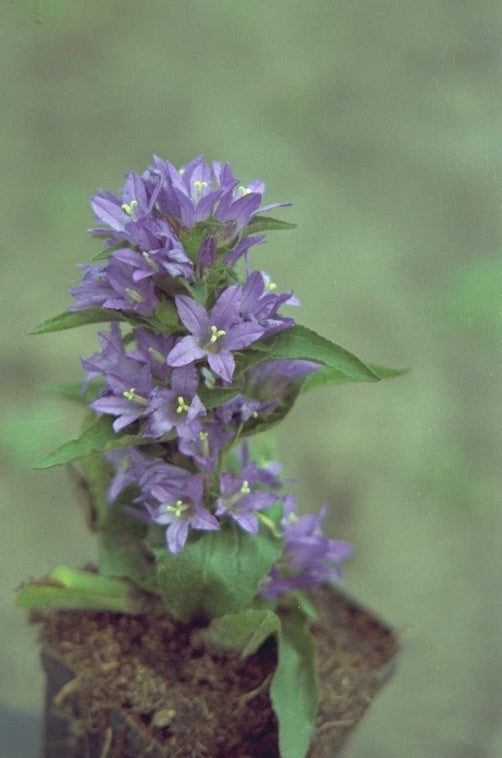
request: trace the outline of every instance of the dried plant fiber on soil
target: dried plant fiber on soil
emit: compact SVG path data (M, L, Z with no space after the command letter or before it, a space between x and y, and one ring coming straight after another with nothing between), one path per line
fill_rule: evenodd
M278 758L277 728L268 693L276 658L275 642L268 640L256 654L243 661L232 655L223 655L203 649L196 641L197 626L180 624L168 617L153 613L134 617L104 612L74 612L38 613L34 620L41 623L44 664L50 674L48 693L48 729L44 757L93 758L231 758ZM397 644L395 636L375 618L332 589L322 588L310 594L320 616L313 628L317 641L320 696L317 730L308 758L330 758L355 726L388 675ZM61 720L51 735L51 720Z

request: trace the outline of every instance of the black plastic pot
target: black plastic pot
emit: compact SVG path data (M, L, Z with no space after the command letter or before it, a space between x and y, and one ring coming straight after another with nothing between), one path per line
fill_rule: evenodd
M123 702L106 703L100 725L89 727L83 691L87 685L80 669L69 664L69 641L49 638L42 619L43 641L42 662L47 678L43 758L196 758L278 758L276 720L270 708L266 676L259 697L249 706L269 710L259 735L244 733L249 726L244 718L242 745L209 752L197 748L197 723L187 723L185 736L169 737L169 707L162 723L162 707L148 725ZM319 588L310 595L319 614L319 623L313 627L318 644L318 669L320 689L320 700L316 733L307 758L335 758L370 704L393 670L398 644L395 633L371 613L338 591L330 588ZM234 710L232 702L227 700L222 713L209 714L208 718L225 720ZM215 670L225 677L232 663L231 659L222 659ZM110 637L110 624L119 623L120 614L107 614L107 629ZM97 616L79 612L78 623L85 623L86 616ZM200 696L200 689L195 687L192 695L195 700ZM268 657L265 666L271 666L269 649L262 654ZM199 649L197 656L205 655ZM98 685L100 673L96 672ZM174 687L174 680L167 685Z

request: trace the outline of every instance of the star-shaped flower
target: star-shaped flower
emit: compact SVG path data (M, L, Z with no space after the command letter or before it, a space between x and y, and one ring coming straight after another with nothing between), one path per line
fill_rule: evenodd
M196 420L205 414L206 410L197 393L198 375L194 364L181 367L173 369L171 377L171 389L155 386L150 395L148 409L150 416L148 424L145 430L145 436L160 437L176 428L177 434L181 437L195 438L200 429L200 424Z
M228 383L231 381L235 367L235 361L231 351L243 349L261 337L265 329L257 323L243 321L239 313L238 304L230 287L222 292L210 312L209 312L190 297L183 295L175 296L176 307L180 319L191 335L180 338L168 357L166 362L173 367L184 366L205 357L212 371Z
M146 504L151 514L152 520L159 525L166 526L166 542L169 550L174 554L179 552L183 547L187 539L190 528L204 530L218 530L220 526L218 520L202 505L203 491L203 475L200 474L176 481L172 478L160 479L153 483L142 483L142 489L156 501L153 505L146 500Z
M256 465L251 463L244 467L238 477L233 477L229 472L223 472L220 477L220 495L216 502L216 516L227 515L234 519L241 528L250 533L255 534L259 531L259 521L255 512L272 506L277 499L277 495L269 491L252 488L260 481Z

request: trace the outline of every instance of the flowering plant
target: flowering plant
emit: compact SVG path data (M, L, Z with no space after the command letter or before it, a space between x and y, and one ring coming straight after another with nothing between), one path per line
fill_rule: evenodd
M299 304L291 292L279 292L267 272L250 268L249 251L266 240L263 232L293 228L292 224L269 217L269 210L290 204L261 205L265 186L259 180L241 185L229 165L194 159L180 170L157 156L143 174L127 173L120 197L102 190L90 202L99 225L89 231L105 243L91 264L84 264L82 282L72 290L74 302L66 312L41 324L32 332L38 334L106 321L110 326L98 334L100 351L81 360L85 375L83 386L61 385L59 391L89 407L82 433L37 463L39 468L72 463L89 495L91 524L99 539L99 566L96 572L57 567L47 578L22 586L18 599L19 605L48 608L90 608L135 613L144 609L145 598L157 597L164 610L181 621L207 620L202 636L206 643L245 656L253 654L268 636L276 635L279 662L271 685L271 701L278 718L281 756L299 758L305 754L313 732L316 709L314 641L307 624L315 613L303 591L315 585L341 579L340 563L352 553L348 542L332 540L321 531L326 508L317 513L299 513L294 495L285 492L279 466L270 454L267 432L289 412L299 395L321 385L352 381L375 381L396 372L370 367L342 348L282 314L282 308ZM291 682L303 692L291 700Z

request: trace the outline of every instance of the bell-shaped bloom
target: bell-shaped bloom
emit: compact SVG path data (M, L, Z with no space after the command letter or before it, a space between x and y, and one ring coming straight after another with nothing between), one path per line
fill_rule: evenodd
M200 424L196 421L207 412L197 393L198 379L197 371L194 365L188 365L173 369L171 376L171 389L155 386L150 395L148 407L149 419L144 434L156 438L163 436L175 428L179 437L194 439L200 430Z
M177 367L187 365L205 357L212 371L227 383L231 381L235 367L235 362L232 352L247 347L263 335L264 329L258 323L242 321L238 309L238 302L235 298L231 287L221 293L214 306L209 312L190 297L181 295L175 297L176 306L180 320L191 334L180 338L166 360L170 366Z
M265 508L271 507L278 499L275 493L266 490L254 488L260 483L259 473L255 464L250 463L241 470L240 474L236 477L225 471L220 476L220 495L216 502L216 516L228 515L245 531L255 534L259 531L259 522L256 512Z
M108 385L103 396L91 403L90 407L98 413L116 416L113 426L114 431L118 433L125 427L149 414L148 400L152 387L152 379L150 370L147 365L143 365L135 375L134 382L128 380L129 376L108 375L107 379Z
M68 310L75 311L98 306L106 309L119 310L146 316L151 316L160 301L155 291L153 282L149 279L140 280L135 282L132 277L132 268L121 262L111 259L105 264L89 265L80 266L84 271L84 276L82 282L70 291L76 301Z
M166 526L166 541L168 549L174 554L179 552L185 544L190 529L209 530L218 530L220 526L218 520L203 506L202 501L204 492L203 475L199 474L192 476L182 477L178 480L168 475L163 480L161 476L152 481L150 471L139 485L144 495L137 500L144 503L149 511L153 522L162 526Z
M310 513L298 516L296 512L296 499L291 495L284 498L284 516L281 522L281 528L284 538L284 551L278 563L272 569L259 590L263 596L269 599L275 599L278 595L293 589L305 589L324 582L332 582L341 580L342 574L339 564L353 553L352 545L348 542L332 540L323 534L321 525L327 513L327 509L324 505L318 514Z

